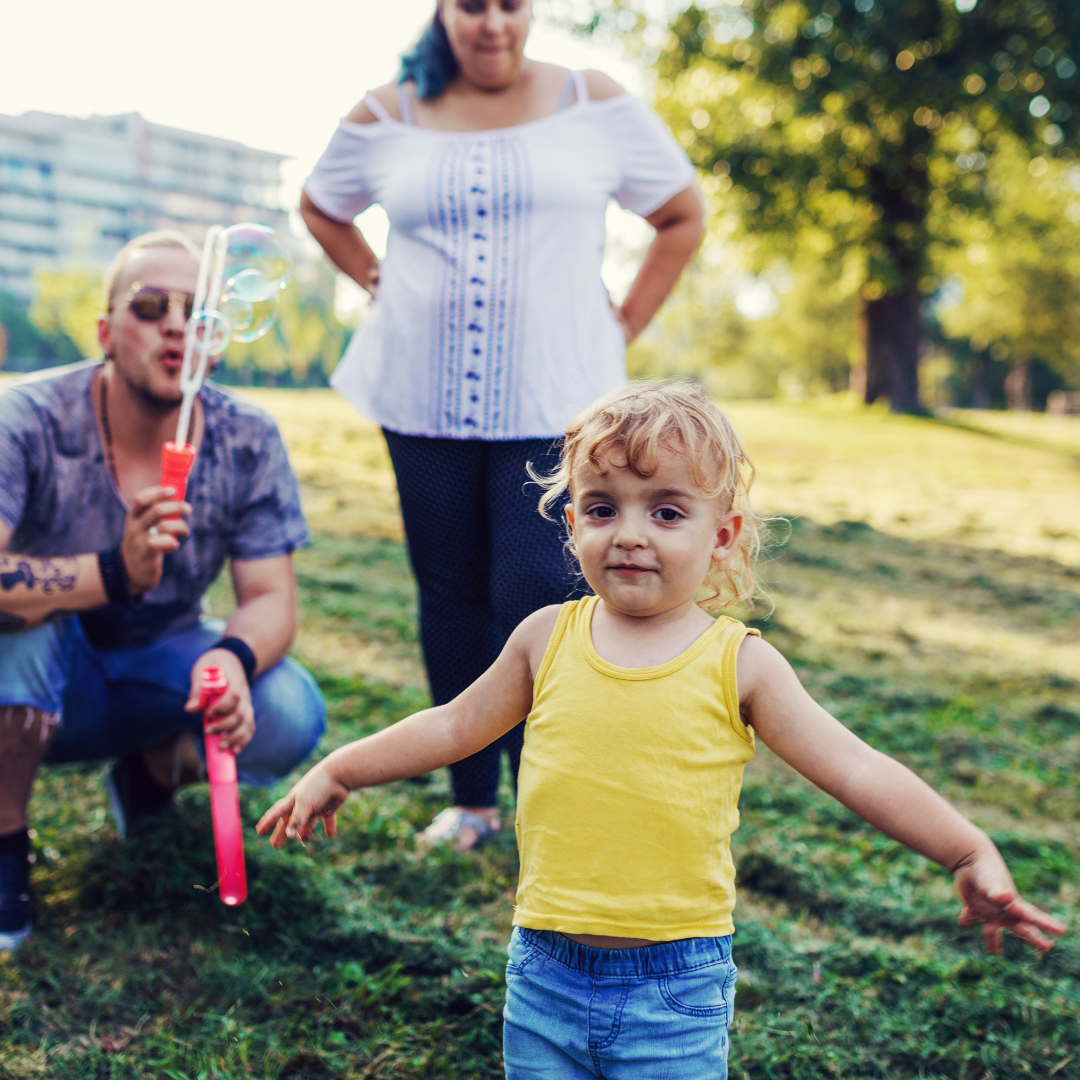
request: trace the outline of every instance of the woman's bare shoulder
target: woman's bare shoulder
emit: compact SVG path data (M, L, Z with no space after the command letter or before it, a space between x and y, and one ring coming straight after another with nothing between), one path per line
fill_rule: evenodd
M370 95L375 98L394 119L400 119L397 87L397 83L389 83L370 91ZM370 124L378 122L378 118L369 108L362 99L351 111L347 117L348 121L359 124Z
M602 100L620 95L625 92L625 88L609 76L597 70L589 69L584 71L585 80L590 100Z
M543 61L526 58L526 63L534 77L538 77L546 82L561 86L566 79L571 73L569 69L564 66Z

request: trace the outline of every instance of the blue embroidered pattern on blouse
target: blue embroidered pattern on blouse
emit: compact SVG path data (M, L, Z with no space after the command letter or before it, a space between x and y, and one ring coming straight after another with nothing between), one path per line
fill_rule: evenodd
M434 388L431 419L433 433L470 437L499 437L515 430L518 420L513 383L519 361L525 305L524 285L531 206L530 172L524 147L516 137L481 137L451 141L433 161L428 186L429 223L440 240L444 258L432 325Z

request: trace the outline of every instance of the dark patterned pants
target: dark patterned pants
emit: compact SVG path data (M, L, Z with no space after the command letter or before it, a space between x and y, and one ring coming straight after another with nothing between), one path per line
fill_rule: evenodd
M411 562L419 587L419 622L422 647L434 704L446 704L471 684L494 662L514 628L534 610L584 594L564 548L564 526L541 516L536 506L542 491L526 475L526 462L544 474L556 468L561 440L486 441L410 436L384 430L396 476ZM496 805L502 749L508 750L515 783L524 733L524 722L480 752L451 766L455 806L488 807Z

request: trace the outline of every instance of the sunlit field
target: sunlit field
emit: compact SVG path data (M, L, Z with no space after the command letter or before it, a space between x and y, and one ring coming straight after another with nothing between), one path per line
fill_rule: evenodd
M279 855L248 834L250 901L230 911L213 896L214 866L205 787L187 789L172 812L118 843L96 765L46 770L35 794L37 928L29 946L0 960L0 1078L445 1078L498 1076L502 974L517 865L511 831L476 854L419 856L411 837L448 798L446 775L354 796L344 810L340 838ZM936 419L897 417L838 398L796 405L735 402L729 408L759 470L758 505L788 519L761 570L772 601L744 614L790 657L812 694L870 742L910 764L992 832L1029 896L1072 922L1080 895L1080 795L1080 421L1070 418L964 412ZM1041 962L1013 941L1002 960L983 956L978 932L958 930L949 876L870 830L762 750L749 769L735 851L741 884L735 949L741 971L731 1056L733 1078L999 1080L1018 1077L1080 1078L1080 949L1069 936ZM317 674L330 703L331 731L320 752L384 725L426 702L411 583L386 453L378 433L330 391L258 391L250 396L278 417L298 474L317 543L297 557L303 608L296 653ZM243 793L244 815L252 823L281 788ZM228 612L229 590L220 582L210 596L215 612ZM512 814L512 787L503 782L504 810Z

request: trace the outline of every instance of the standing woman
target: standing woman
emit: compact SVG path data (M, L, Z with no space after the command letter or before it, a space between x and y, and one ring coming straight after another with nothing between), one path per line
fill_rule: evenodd
M578 585L564 558L562 528L537 514L538 492L528 489L527 465L550 472L565 424L596 398L626 381L625 346L647 325L674 286L702 234L702 203L688 158L654 114L605 75L538 63L522 56L533 11L528 0L440 0L432 23L403 63L400 81L369 92L338 129L305 186L300 209L311 232L337 266L378 299L335 373L333 384L359 411L383 427L395 471L411 560L419 585L421 638L434 704L447 703L491 665L514 627L533 610L570 598ZM423 834L428 841L452 840L463 851L499 827L496 800L502 748L507 748L516 777L524 724L484 751L451 766L455 802ZM606 208L611 197L652 224L657 232L623 305L613 308L601 280ZM376 201L384 207L392 226L382 267L352 219Z

